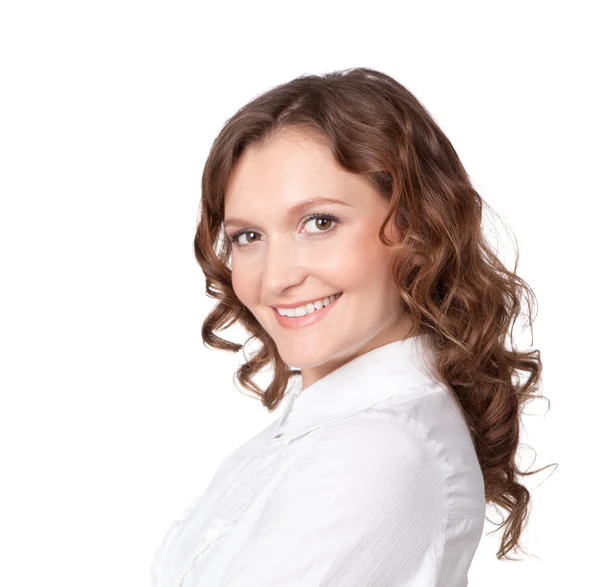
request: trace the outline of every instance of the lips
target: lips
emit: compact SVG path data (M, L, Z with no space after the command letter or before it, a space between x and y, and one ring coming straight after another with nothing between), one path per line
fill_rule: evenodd
M279 304L275 306L270 306L275 309L279 308L282 309L287 309L294 308L306 305L319 301L323 300L324 298L333 296L337 296L344 292L336 292L336 293L314 299L301 302L292 303L288 304Z
M316 310L303 316L293 317L283 316L279 314L276 308L272 308L277 321L282 327L290 329L311 325L319 322L325 319L331 311L331 310L337 306L339 300L343 298L343 292L338 292L342 294L328 305L319 310Z

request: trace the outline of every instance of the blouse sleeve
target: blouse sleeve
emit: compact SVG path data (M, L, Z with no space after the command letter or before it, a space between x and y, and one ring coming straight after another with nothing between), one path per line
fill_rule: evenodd
M350 417L330 425L320 432L319 438L293 463L270 499L247 542L225 571L222 587L337 587L394 586L407 585L425 587L435 585L435 563L442 549L448 508L447 470L439 446L429 438L423 426L413 419L386 412L369 410L356 417Z

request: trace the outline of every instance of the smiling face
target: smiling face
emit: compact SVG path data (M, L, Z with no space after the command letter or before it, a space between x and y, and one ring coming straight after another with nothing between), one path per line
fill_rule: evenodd
M401 313L400 299L393 278L391 264L394 255L380 242L377 233L387 211L387 204L367 180L340 168L326 145L309 135L287 130L260 148L252 145L245 148L228 182L225 198L225 229L228 237L233 238L231 263L233 288L237 297L251 312L275 342L282 359L289 365L302 370L303 389L355 357L389 342L405 338L409 328L407 317ZM289 318L280 316L275 307L294 305L343 293L330 307L315 303L316 311L303 317ZM330 199L338 202L307 203L315 199Z

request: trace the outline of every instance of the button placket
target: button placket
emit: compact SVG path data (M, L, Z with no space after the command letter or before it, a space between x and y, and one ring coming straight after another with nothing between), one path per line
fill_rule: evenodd
M284 409L281 419L282 423L280 427L280 431L272 437L272 440L281 438L287 425L293 421L292 413L295 401L299 394L301 390L299 387L297 387L291 391L289 396L288 401Z
M207 530L203 535L200 542L203 544L211 543L222 537L226 531L230 523L219 517L213 521Z
M196 547L179 573L172 587L180 587L183 581L194 565L197 558L210 546L225 535L234 520L230 521L219 517L213 521L202 535L196 546Z

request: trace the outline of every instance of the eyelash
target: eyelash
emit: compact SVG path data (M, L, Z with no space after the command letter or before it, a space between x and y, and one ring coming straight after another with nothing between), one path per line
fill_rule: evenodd
M334 215L327 213L313 213L308 216L303 224L303 226L312 220L317 219L325 219L330 220L336 224L340 222ZM242 235L253 232L257 232L259 231L247 230L243 230L235 233L230 237L229 236L229 241L235 246L239 248L250 246L246 244L240 244L239 239ZM325 234L331 231L335 227L331 227L331 228L325 231L320 231L320 233ZM310 233L313 234L318 234L316 233Z

